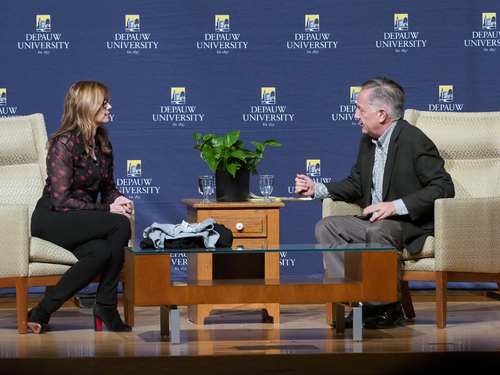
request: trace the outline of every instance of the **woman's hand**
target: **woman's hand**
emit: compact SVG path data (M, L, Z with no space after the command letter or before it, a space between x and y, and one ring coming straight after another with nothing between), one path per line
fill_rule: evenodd
M134 212L132 201L123 196L119 196L110 206L110 212L113 213L117 214L121 214L125 216L130 219Z

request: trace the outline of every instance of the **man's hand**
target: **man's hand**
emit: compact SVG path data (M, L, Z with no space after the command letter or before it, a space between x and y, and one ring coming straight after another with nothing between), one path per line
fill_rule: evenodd
M383 202L375 204L366 207L363 211L363 215L368 215L372 214L370 221L373 222L377 220L384 219L390 216L396 215L396 210L395 206L393 202Z
M302 196L314 196L315 192L315 184L312 180L312 179L305 175L301 174L297 174L295 180L295 193Z

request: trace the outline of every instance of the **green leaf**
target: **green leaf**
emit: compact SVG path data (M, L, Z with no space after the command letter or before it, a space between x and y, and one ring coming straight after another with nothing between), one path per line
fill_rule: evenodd
M238 165L234 163L230 164L229 163L226 167L227 171L235 178L236 172L238 168Z
M281 144L274 140L270 139L269 139L264 142L265 147L266 146L281 146Z
M211 170L215 173L220 162L220 160L210 159L212 160L206 160L207 163Z
M262 143L256 142L251 142L257 149L258 150L263 151L265 147Z
M230 132L223 137L223 142L226 147L231 147L238 141L240 133L239 131L234 131L236 132Z
M238 140L237 142L233 144L233 147L238 148L240 149L244 147L245 143L244 141Z
M214 138L220 138L216 135L212 134L205 134L207 135L203 136L203 141L206 142Z
M243 150L239 149L239 150L232 151L230 155L233 157L237 158L244 161L248 158L248 153L247 153Z

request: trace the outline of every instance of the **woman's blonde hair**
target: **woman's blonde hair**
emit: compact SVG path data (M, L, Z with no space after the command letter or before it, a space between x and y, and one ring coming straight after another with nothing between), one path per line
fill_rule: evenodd
M75 131L82 136L84 145L86 151L97 135L100 150L106 154L110 154L110 149L107 144L109 140L107 129L102 126L98 126L95 120L97 114L102 109L104 98L110 100L109 91L107 87L101 83L93 81L80 81L71 86L66 95L64 106L64 112L62 118L62 124L56 133L52 135L47 144L49 148L52 145L56 137L64 133Z

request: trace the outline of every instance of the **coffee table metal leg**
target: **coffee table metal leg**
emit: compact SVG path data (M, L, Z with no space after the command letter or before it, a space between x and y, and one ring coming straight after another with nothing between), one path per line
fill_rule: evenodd
M175 305L175 308L174 308L170 310L171 324L171 329L170 342L174 344L179 344L180 342L180 316L179 311Z
M170 336L170 342L173 344L180 344L180 315L177 306L173 305L164 305L160 307L160 330L161 336Z
M353 307L353 340L356 341L361 341L362 339L362 310L361 306L357 305L358 306Z

